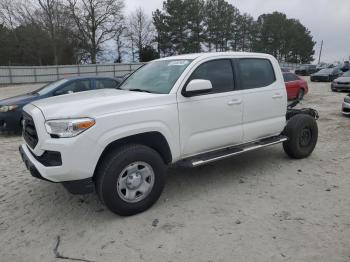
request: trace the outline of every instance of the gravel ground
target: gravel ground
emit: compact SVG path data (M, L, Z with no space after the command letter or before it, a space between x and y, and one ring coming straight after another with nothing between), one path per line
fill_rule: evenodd
M344 93L331 93L329 83L310 83L310 91L302 105L316 108L320 112L319 127L319 142L312 156L302 160L292 160L286 157L280 145L260 150L195 169L173 169L169 171L168 183L159 201L149 210L136 216L125 218L114 215L101 205L96 195L78 196L69 195L61 185L37 180L31 177L20 160L17 150L22 138L16 136L0 135L0 261L75 261L226 261L318 261L331 262L350 261L350 181L349 172L350 166L349 135L350 119L341 115L340 108ZM37 86L0 87L0 99L38 87Z

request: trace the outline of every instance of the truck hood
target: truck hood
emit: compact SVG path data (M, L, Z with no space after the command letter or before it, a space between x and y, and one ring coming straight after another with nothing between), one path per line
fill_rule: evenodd
M68 118L93 117L120 111L133 110L138 108L142 108L167 104L175 103L176 99L175 95L165 94L155 94L140 92L112 89L103 89L99 90L96 90L58 96L40 100L33 102L32 104L41 110L46 120Z

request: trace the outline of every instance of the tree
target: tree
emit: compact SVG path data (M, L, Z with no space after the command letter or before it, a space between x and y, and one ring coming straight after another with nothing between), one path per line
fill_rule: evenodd
M152 23L151 19L147 16L142 8L138 8L129 16L128 23L128 33L129 37L132 42L132 47L134 47L134 43L136 44L136 48L139 60L140 60L142 49L146 46L150 45L152 41L154 38L153 32ZM133 49L132 52L136 52Z
M170 34L166 21L167 17L166 16L163 12L158 9L152 14L153 18L153 23L156 29L155 42L157 42L158 49L158 53L162 56L165 56L172 53L172 46Z
M201 44L205 41L205 37L203 29L204 25L205 9L204 11L205 3L203 0L185 0L183 5L187 8L183 11L186 12L187 21L186 32L187 32L186 36L186 40L184 44L184 53L196 53L201 52L202 49Z
M82 43L82 48L88 53L92 63L96 63L97 54L102 51L102 45L107 41L115 37L121 25L121 21L123 17L122 13L124 6L123 0L67 0L69 5L71 15L75 22L78 33L76 36Z
M206 3L206 10L207 10L205 22L206 26L206 39L207 37L209 51L211 51L214 45L215 51L228 51L229 47L228 43L232 41L234 38L237 22L239 15L239 10L224 0L208 0Z
M163 9L162 11L158 9L153 13L153 21L156 31L156 35L155 39L158 44L158 53L165 55L170 55L195 52L199 52L203 49L201 45L205 38L203 29L205 12L204 11L204 0L168 0L163 2Z
M252 46L254 39L256 30L256 24L252 16L249 15L245 13L242 15L238 15L237 20L236 29L234 35L234 39L231 44L233 50L238 51L252 51Z
M54 58L54 64L59 64L62 53L66 46L70 44L71 38L70 36L72 31L71 25L74 21L70 19L68 7L64 6L61 0L37 0L40 8L37 12L38 22L41 23L41 27L49 34L50 38L50 44L52 49L52 53Z
M122 63L122 59L123 53L122 49L125 47L125 43L124 43L123 39L126 29L127 28L123 25L121 25L116 32L115 39L114 37L116 44L117 58L115 59L115 63Z
M257 21L257 32L255 40L254 38L253 48L255 51L268 53L274 55L279 61L296 62L309 62L313 60L312 56L314 53L313 49L315 44L313 41L309 31L297 20L287 18L285 14L277 12L270 14L264 14L260 16Z
M159 53L151 46L146 46L142 48L140 55L140 62L146 62L154 60L159 58Z

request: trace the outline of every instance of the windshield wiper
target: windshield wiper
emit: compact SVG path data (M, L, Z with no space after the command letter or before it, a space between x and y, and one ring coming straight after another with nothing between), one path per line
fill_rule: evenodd
M126 89L124 90L133 91L140 92L153 93L151 91L140 89L134 88L136 89Z

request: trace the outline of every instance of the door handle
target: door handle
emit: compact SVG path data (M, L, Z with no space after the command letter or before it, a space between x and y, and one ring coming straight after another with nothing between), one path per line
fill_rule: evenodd
M275 94L271 97L274 99L278 99L283 97L283 95L278 93L276 94Z
M226 104L231 105L238 105L242 103L242 99L234 99L230 101Z

